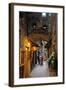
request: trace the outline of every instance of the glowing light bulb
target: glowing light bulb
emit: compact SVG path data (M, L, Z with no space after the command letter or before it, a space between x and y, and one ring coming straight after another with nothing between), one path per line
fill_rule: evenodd
M42 14L43 17L46 17L46 13L44 11Z

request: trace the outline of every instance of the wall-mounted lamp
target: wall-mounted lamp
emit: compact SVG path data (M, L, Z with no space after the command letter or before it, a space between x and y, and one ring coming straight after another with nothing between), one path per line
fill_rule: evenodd
M33 51L36 51L37 49L34 45L32 48Z

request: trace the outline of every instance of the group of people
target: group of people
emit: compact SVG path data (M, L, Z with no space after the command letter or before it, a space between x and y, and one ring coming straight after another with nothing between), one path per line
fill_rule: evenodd
M42 50L39 51L38 49L37 54L37 62L39 65L43 65L43 54Z

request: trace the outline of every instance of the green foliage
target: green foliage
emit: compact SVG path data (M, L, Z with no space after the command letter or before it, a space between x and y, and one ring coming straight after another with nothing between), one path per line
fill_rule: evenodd
M49 67L51 67L55 69L57 69L57 56L55 52L53 52L48 61Z

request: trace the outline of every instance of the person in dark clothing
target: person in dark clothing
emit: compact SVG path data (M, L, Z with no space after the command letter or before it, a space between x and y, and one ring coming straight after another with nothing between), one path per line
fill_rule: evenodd
M40 56L40 65L43 65L43 53L41 49Z
M37 61L39 65L40 63L40 58L39 55L40 57L40 52L38 50L37 53Z

